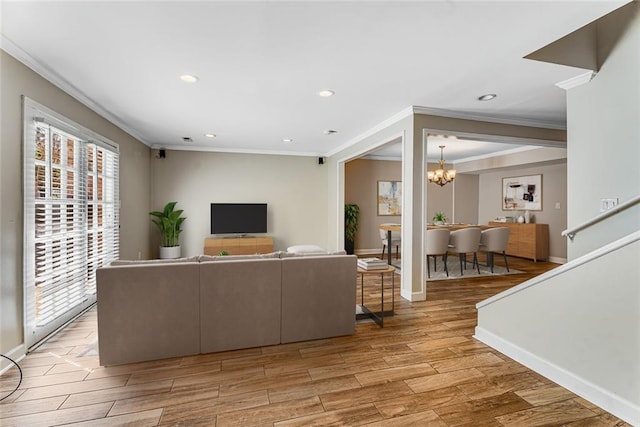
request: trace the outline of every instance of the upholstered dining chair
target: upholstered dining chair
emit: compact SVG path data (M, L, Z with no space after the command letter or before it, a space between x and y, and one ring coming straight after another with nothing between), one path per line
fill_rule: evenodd
M401 234L398 232L392 231L391 236L391 242L388 242L388 234L386 230L380 230L379 231L381 240L383 245L381 258L384 258L385 250L386 248L390 251L394 245L396 249L396 259L399 254L399 247L401 243ZM396 225L389 223L384 223L380 225Z
M470 228L459 229L450 233L449 250L456 252L459 256L461 276L466 268L467 261L466 258L467 253L473 253L473 264L477 269L478 274L480 274L479 264L477 258L477 252L479 248L481 233L481 228L470 227ZM464 270L463 267L463 262L464 264Z
M427 231L426 240L426 250L428 273L428 278L430 278L430 257L432 257L434 262L434 272L437 271L437 264L436 260L439 255L443 257L444 268L447 278L449 275L447 265L447 260L448 248L450 237L450 231L447 229L432 229Z
M494 270L494 253L502 253L507 271L508 273L509 271L506 255L506 250L509 238L509 228L505 227L496 227L481 231L480 249L479 249L487 253L487 264L490 266L492 274Z

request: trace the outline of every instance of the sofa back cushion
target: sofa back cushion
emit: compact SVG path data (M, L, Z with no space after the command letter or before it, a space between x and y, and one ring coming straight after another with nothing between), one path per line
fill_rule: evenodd
M199 263L157 263L144 265L133 265L101 268L97 269L97 282L99 358L102 366L112 365L196 354L200 353L199 275Z
M282 259L282 313L281 342L284 343L353 334L355 330L356 280L356 257L352 255L335 255L331 256L312 256L286 257Z
M227 255L224 260L200 263L201 352L204 353L279 344L280 340L281 281L281 260L277 258L231 260Z

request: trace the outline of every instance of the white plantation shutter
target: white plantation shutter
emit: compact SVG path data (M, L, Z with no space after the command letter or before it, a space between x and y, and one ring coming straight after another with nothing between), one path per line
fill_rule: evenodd
M118 212L117 208L118 192L118 162L117 153L108 150L103 147L93 144L87 144L87 156L88 161L87 170L87 220L86 224L87 236L87 275L86 292L96 294L96 272L97 268L104 266L119 256Z
M95 135L30 100L25 99L24 164L24 274L27 345L32 346L95 302L96 287L95 270L117 258L119 242L118 235L118 149L107 143L94 141Z

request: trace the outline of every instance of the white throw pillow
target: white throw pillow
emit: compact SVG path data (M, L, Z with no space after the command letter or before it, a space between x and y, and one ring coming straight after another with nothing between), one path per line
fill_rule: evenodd
M326 250L316 245L295 245L287 248L287 253L300 254L326 254L327 252Z

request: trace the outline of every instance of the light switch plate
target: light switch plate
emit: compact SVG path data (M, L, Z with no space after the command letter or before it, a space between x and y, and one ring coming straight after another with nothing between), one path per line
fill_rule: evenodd
M618 205L620 199L616 198L602 198L600 202L600 212L604 212L611 209L617 205Z

